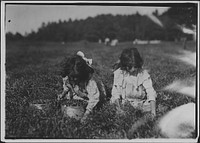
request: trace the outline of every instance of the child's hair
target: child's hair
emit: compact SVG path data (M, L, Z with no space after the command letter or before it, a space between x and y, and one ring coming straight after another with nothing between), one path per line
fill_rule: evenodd
M70 57L65 59L62 64L61 75L63 77L64 77L68 76L69 80L69 81L73 81L74 83L78 85L81 82L88 82L92 76L90 75L94 73L94 69L87 64L85 60L81 57L77 55L73 55ZM75 79L77 80L74 80Z
M119 59L118 64L117 62L114 66L115 69L120 68L122 68L120 69L128 72L132 67L133 67L139 70L142 69L143 64L143 60L140 55L137 49L138 48L126 48L128 49L124 49L121 54Z

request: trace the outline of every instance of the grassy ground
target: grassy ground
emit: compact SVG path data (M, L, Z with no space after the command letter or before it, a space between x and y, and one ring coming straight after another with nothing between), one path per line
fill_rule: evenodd
M132 43L121 43L115 47L104 46L103 44L91 43L85 41L81 41L76 43L68 43L64 44L58 43L29 43L23 42L7 43L6 50L6 95L5 99L6 103L6 138L67 138L90 139L96 138L101 139L148 138L160 138L162 137L156 125L162 115L171 109L183 104L194 101L190 98L180 94L164 92L161 89L172 82L173 80L188 77L196 72L194 68L171 58L171 55L179 54L179 51L182 50L182 44L166 42L156 45L135 45L139 50L145 62L144 67L149 70L151 76L153 81L153 85L158 94L157 101L157 115L156 119L149 121L144 125L138 128L136 133L129 135L128 131L131 127L142 115L140 112L129 106L124 107L125 114L119 116L112 105L105 104L102 109L92 114L85 124L81 124L80 122L73 119L63 118L57 101L56 100L57 96L62 90L62 80L58 73L60 64L64 57L74 53L80 50L83 51L88 58L92 58L94 62L93 64L99 76L105 85L109 97L112 85L112 66L117 60L122 50L128 47L133 47ZM37 103L47 103L48 107L43 110L37 110L29 105L34 102ZM187 46L189 50L195 51L195 43L189 42Z

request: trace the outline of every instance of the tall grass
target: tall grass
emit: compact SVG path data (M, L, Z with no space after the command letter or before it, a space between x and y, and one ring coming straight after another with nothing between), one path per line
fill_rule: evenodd
M161 116L171 109L188 102L193 101L193 99L180 94L161 91L161 89L176 79L186 78L197 71L193 68L171 58L170 55L178 54L182 47L182 43L174 43L166 42L156 45L135 45L138 49L143 57L145 63L144 68L148 69L152 78L154 87L158 94L157 101L157 118L149 121L137 129L136 133L130 135L128 132L131 127L137 120L143 116L141 112L128 105L124 107L125 114L121 115L116 113L114 106L108 103L103 106L100 110L96 111L90 115L85 124L83 124L73 119L63 117L60 108L59 103L56 99L58 94L62 92L62 80L59 74L59 70L60 64L64 57L71 55L80 50L84 52L87 58L93 58L93 65L96 70L96 74L100 77L105 85L108 96L110 96L112 85L113 76L112 71L112 66L117 60L122 50L128 47L132 47L132 42L121 43L115 47L111 47L96 43L90 43L85 41L81 41L76 43L68 43L64 44L58 43L31 43L21 42L7 43L6 48L6 82L5 101L6 107L5 111L6 115L6 138L66 138L89 139L97 138L100 139L112 139L135 138L158 138L162 137L157 128L157 122ZM43 110L38 110L33 106L29 106L34 103L44 103L48 106ZM193 51L195 50L195 43L188 43L188 47Z

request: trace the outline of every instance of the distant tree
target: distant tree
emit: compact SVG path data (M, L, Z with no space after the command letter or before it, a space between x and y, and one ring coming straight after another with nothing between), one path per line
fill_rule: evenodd
M35 31L31 31L31 33L27 34L25 34L25 39L30 41L34 41L36 37L36 32Z
M161 15L161 18L165 26L165 33L164 31L165 36L165 40L175 40L179 39L184 36L187 36L179 29L178 25L184 25L188 27L192 27L193 23L195 25L197 25L197 5L194 4L193 6L185 7L172 7L165 12ZM191 40L191 37L190 38Z
M23 40L24 38L21 34L17 32L16 34L11 34L13 33L10 32L6 33L6 40L9 41L14 41Z
M197 5L192 6L194 7L189 6L191 7L172 7L164 14L166 14L174 21L178 24L184 24L188 26L192 26L190 25L195 24L196 26L197 22Z
M14 36L12 32L8 32L7 34L6 32L6 39L7 41L11 41L15 40L14 37Z
M160 27L151 20L146 16L142 16L137 11L136 14L128 15L116 15L106 14L98 15L95 17L89 17L83 20L76 20L68 19L68 21L64 20L65 21L59 20L55 22L42 23L40 28L36 32L32 32L24 36L26 40L47 41L53 41L58 42L62 41L69 42L84 40L96 42L100 39L110 38L111 40L116 38L121 41L131 41L135 39L151 40L155 39L164 40L173 40L181 36L180 30L177 30L177 24L184 24L188 25L197 24L197 8L195 4L192 8L191 5L188 7L173 7L169 9L160 16L157 9L152 14L159 18L162 22L164 26L163 28ZM16 40L24 37L18 33L14 35L11 32L6 34L7 39L12 40Z

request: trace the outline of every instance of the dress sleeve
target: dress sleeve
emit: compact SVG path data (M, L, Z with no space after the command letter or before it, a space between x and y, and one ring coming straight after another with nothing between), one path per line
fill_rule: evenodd
M147 95L147 100L149 101L153 100L154 102L156 99L157 95L153 87L152 81L150 76L148 72L146 70L143 72L142 79L142 84L144 87L146 91Z
M119 69L115 71L114 74L114 79L112 89L112 94L111 92L112 96L110 100L111 103L113 103L118 99L120 99L120 97L122 94L122 84L123 76Z
M90 80L88 86L87 87L88 97L89 99L88 104L86 108L86 110L90 111L88 112L92 111L92 110L96 105L99 101L99 95L100 95L96 82L94 80Z

